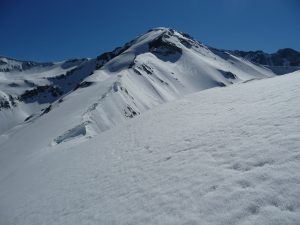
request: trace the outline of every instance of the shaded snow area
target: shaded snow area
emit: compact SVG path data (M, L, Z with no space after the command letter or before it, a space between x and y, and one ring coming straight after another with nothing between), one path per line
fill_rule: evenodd
M300 225L300 73L296 72L288 75L236 84L226 87L217 87L194 93L144 112L138 116L119 124L82 142L82 137L90 128L94 132L97 128L92 129L97 118L89 123L69 123L72 117L81 121L81 115L70 102L76 97L68 97L63 103L72 109L62 115L64 106L57 107L25 128L7 134L0 139L0 225L24 225L43 224L47 225L130 224L145 224L178 225L206 224L221 225L228 224ZM85 110L89 105L81 97L80 102ZM85 96L84 89L73 96ZM60 144L50 144L52 140L57 140ZM97 89L91 86L91 93ZM59 111L65 120L59 118Z

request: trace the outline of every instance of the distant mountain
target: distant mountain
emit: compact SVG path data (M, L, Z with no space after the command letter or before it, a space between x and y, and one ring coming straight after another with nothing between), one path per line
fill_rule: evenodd
M242 51L232 51L231 53L244 58L252 62L262 65L264 65L271 69L275 73L280 75L298 70L300 69L300 52L297 51L293 49L287 48L283 49L279 49L276 53L269 54L262 51L248 51L250 52Z
M84 80L89 75L94 71L95 65L94 60L84 59L77 59L54 63L39 63L28 61L22 61L1 57L0 60L0 120L1 122L0 133L15 126L23 121L35 116L39 116L52 103L70 92L78 86L80 82Z
M39 63L31 61L24 61L16 60L11 58L0 56L0 72L7 72L20 71L18 72L24 71L30 69L34 67L44 67L53 65L53 63Z

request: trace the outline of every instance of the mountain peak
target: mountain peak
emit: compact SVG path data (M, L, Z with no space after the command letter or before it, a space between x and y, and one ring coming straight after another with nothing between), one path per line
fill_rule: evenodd
M300 56L300 52L296 51L295 49L289 48L282 48L284 49L279 49L276 53L287 57L291 56L292 57L296 57L294 56L298 57Z
M182 48L194 48L198 49L201 47L208 48L202 44L194 39L189 35L183 32L179 32L174 29L170 28L162 27L158 27L149 30L145 33L139 36L135 39L127 43L123 46L115 49L111 52L107 52L102 54L97 57L97 69L102 68L106 63L106 69L109 65L114 64L114 68L110 67L113 72L122 68L126 68L130 67L133 63L134 59L139 55L146 53L151 53L155 55L160 58L172 55L176 53L182 53ZM116 63L111 63L110 61L116 62L114 61L118 60L118 68L115 67ZM127 63L122 63L123 67L119 67L121 61Z
M163 27L156 27L149 29L147 33L153 31L166 31L171 29L173 28Z
M94 59L77 59L48 64L13 60L6 58L0 59L0 78L4 78L0 84L1 91L0 108L0 114L8 109L18 112L21 116L16 119L12 117L2 129L4 131L26 120L26 122L43 116L53 110L56 105L64 105L65 99L73 99L76 106L76 94L86 89L90 99L84 100L90 105L82 106L86 111L82 120L84 124L78 124L81 131L93 124L95 130L103 131L126 118L130 118L140 114L144 111L157 105L180 97L186 94L214 87L222 87L252 79L259 79L274 76L273 72L258 64L249 63L245 59L250 61L247 54L225 51L209 48L194 39L188 34L164 27L156 27L110 52L103 53ZM263 52L251 52L251 54L264 56ZM37 107L31 108L26 105L36 103ZM290 50L282 50L283 54ZM97 120L96 126L92 121Z

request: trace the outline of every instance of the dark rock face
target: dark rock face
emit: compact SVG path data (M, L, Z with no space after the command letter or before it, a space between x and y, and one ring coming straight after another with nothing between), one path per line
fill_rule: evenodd
M200 48L198 47L203 46L202 44L189 35L185 33L181 32L179 33L185 38L177 37L181 44L185 46L187 48L195 47L196 48Z
M243 51L233 51L232 53L238 56L240 56L249 60L250 61L263 65L272 66L295 66L299 67L300 65L300 53L295 50L288 48L284 49L280 49L275 53L269 54L262 51L251 51L247 52Z
M15 98L10 95L9 96L9 100L12 106L15 107L17 106L17 103Z
M266 54L262 51L251 51L247 52L243 51L237 51L239 50L231 52L233 53L233 54L244 58L249 60L250 61L263 65L267 65L267 59Z
M171 37L167 34L164 34L162 35L151 42L149 44L149 51L156 55L169 56L177 53L182 54L182 49L178 47L173 43L168 41L167 38Z
M281 49L277 51L277 55L282 58L287 60L288 61L290 66L300 66L300 52L298 52L292 49L288 48L284 49Z
M38 101L39 102L50 102L49 97L51 97L51 99L56 98L62 95L63 93L59 88L55 86L46 85L44 86L38 86L35 88L30 90L26 90L24 93L19 96L19 100L21 101L28 102ZM43 100L42 100L42 97L47 99Z
M236 75L231 72L227 71L219 70L219 72L225 77L223 78L230 79L235 79L238 77Z
M3 99L1 100L0 101L0 112L2 108L3 109L7 109L11 107L10 106L9 101L8 101L4 99Z
M181 57L182 53L182 49L175 44L168 40L173 34L175 32L172 30L168 30L170 31L165 32L161 35L152 41L148 43L149 51L153 54L158 58L163 61L175 62Z
M179 38L178 38L181 44L183 44L185 47L190 48L195 44L191 41L187 39Z
M64 62L61 67L65 69L70 69L65 72L56 76L44 77L41 78L46 81L45 84L36 84L34 80L24 79L22 84L22 81L8 83L7 86L15 88L20 86L25 89L21 94L17 93L15 97L9 97L9 95L4 95L4 99L0 98L1 103L0 104L2 109L16 106L19 101L26 103L31 103L36 102L42 104L47 103L51 103L61 98L62 95L74 90L74 88L78 87L82 88L91 85L89 82L82 82L87 76L91 75L95 68L95 60L83 59L73 59ZM19 61L6 58L0 58L1 64L10 69L15 69L14 66L24 65L16 69L23 71L25 67L33 67L48 66L53 64L26 62L28 63ZM47 67L45 70L47 71Z
M106 52L102 54L97 57L97 63L98 61L96 68L96 69L100 69L104 64L112 59L117 56L114 52Z
M5 97L0 97L0 111L4 109L8 109L12 107L16 107L17 106L17 102L15 98L10 95L9 95Z
M284 48L286 49L281 49L279 50L275 53L269 54L262 51L251 51L247 52L243 51L231 51L232 54L242 57L254 63L256 63L264 66L268 68L278 75L282 75L288 73L294 72L295 71L300 70L300 53L295 50L288 48Z

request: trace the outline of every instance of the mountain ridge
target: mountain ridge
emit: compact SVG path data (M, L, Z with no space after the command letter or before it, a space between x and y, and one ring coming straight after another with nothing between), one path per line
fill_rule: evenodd
M214 87L221 87L254 79L259 79L277 75L272 69L256 62L252 63L249 57L241 57L241 52L233 52L209 47L197 41L188 34L169 28L154 28L110 52L106 52L92 59L87 58L67 60L59 62L41 63L0 58L1 63L0 68L0 115L7 120L2 132L11 128L23 121L27 122L44 115L54 108L53 104L61 104L68 95L96 84L103 88L105 82L109 83L105 91L100 91L99 96L103 96L97 102L109 102L104 108L105 114L114 114L118 111L121 115L108 119L107 115L101 118L103 124L93 129L104 130L117 123L121 122L120 117L131 118L161 103L173 100L186 94ZM11 116L7 111L10 110L18 115ZM88 119L82 123L91 125ZM144 97L140 97L145 92ZM14 121L15 117L19 118ZM95 101L91 105L95 105Z
M300 172L300 128L300 70L280 77L272 69L227 51L211 48L177 31L163 28L157 28L149 31L123 46L96 58L64 61L42 66L28 65L26 70L17 70L23 66L13 61L10 69L0 73L0 225L10 225L55 224L59 225L114 224L211 224L215 225L232 224L285 224L298 225L300 220Z
M233 50L218 48L210 46L207 46L211 49L234 53L238 55L242 55L246 56L258 54L269 55L284 54L288 52L292 53L293 55L297 57L297 62L293 62L296 64L290 66L300 66L300 62L298 60L300 52L295 49L288 47L284 48L280 48L274 52L268 53L262 50L236 50L238 49ZM5 59L28 63L41 64L45 64L56 63L66 61L78 60L83 59L89 59L92 57L83 57L85 58L77 57L72 57L67 59L54 61L44 61L26 60L24 59L20 60L16 58L8 56L0 55L0 60ZM97 56L91 58L97 58L101 56L102 55L107 55L117 50L122 48L139 37L144 35L150 32L156 30L175 31L177 30L173 28L163 27L157 27L149 29L146 33L144 33L139 35L134 39L124 44L123 47L117 47L113 50L112 51L104 52ZM189 34L185 32L180 31L176 31L181 34L183 34L182 35L200 43L202 43L194 38ZM262 65L269 65L266 63L259 63L256 59L252 62L256 62Z

